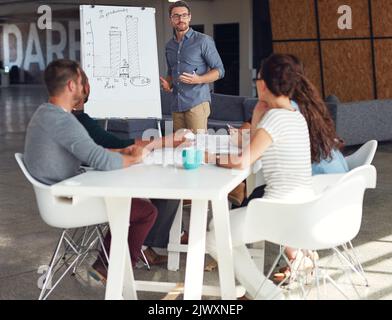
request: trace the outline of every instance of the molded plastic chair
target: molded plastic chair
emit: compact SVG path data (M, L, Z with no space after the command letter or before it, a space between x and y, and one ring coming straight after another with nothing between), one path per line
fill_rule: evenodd
M241 232L245 243L252 243L266 240L279 245L303 250L320 250L331 249L335 251L341 261L347 263L347 259L336 248L351 241L359 232L362 218L363 196L366 188L376 188L376 170L374 166L366 165L352 170L346 174L334 185L325 189L322 193L309 200L298 203L291 203L279 200L257 199L251 201L248 206L246 218ZM282 256L290 264L282 249L266 277L269 278ZM319 271L316 258L312 260L315 268L316 283L319 297ZM344 293L330 276L325 274L324 279L329 281L347 298ZM292 272L299 274L299 270L292 269Z
M100 244L104 251L107 260L108 262L108 256L103 245L103 233L108 226L101 226L108 222L105 203L102 198L84 197L76 197L70 198L53 196L51 192L51 187L41 183L31 176L24 164L22 154L18 153L14 155L22 171L27 179L33 186L40 215L44 222L53 227L63 229L45 276L45 280L40 293L39 300L46 299L72 267L75 274L77 268L85 259L92 250L97 251L96 246ZM72 260L64 273L59 278L53 286L50 285L52 277L63 265L54 270L57 265L63 259L65 264ZM65 255L60 255L60 249L64 243ZM77 237L78 233L82 234Z
M375 140L371 140L362 145L357 151L350 155L345 158L347 162L349 169L352 170L361 166L373 164L372 163L379 143ZM334 184L338 182L342 178L343 174L327 174L325 175L318 175L313 177L313 187L316 193L322 192L325 188ZM353 245L351 241L350 241L343 245L342 246L343 250L347 258L352 264L356 268L357 274L362 277L364 281L366 286L368 286L368 281L365 275L364 270L358 258Z
M351 170L360 166L366 165L370 165L373 161L378 146L378 142L375 140L371 140L362 145L358 150L351 155L350 155L345 158L347 162L349 169Z

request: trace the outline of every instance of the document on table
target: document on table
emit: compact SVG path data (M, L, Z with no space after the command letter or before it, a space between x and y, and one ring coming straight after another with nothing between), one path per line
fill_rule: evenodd
M182 166L182 150L184 150L180 148L174 149L170 148L166 148L164 149L157 149L152 152L143 160L143 164L150 165L161 165L166 166L171 165Z
M231 143L230 135L215 135L201 134L197 134L194 139L196 148L207 151L211 153L228 154L239 154L239 148Z

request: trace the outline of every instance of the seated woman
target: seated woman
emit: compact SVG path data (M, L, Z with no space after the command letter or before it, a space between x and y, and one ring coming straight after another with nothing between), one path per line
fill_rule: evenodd
M291 201L296 201L313 196L311 173L311 155L309 133L307 123L303 115L290 104L295 90L305 90L312 101L316 93L301 84L308 83L304 76L296 71L295 64L289 56L274 54L263 63L256 83L259 99L259 105L265 109L253 131L249 144L244 147L241 154L227 157L216 156L215 160L218 166L229 168L244 168L249 166L261 157L266 185L264 198L271 199L285 199ZM277 287L258 270L241 236L246 230L232 232L233 242L234 266L236 277L245 288L250 296L255 299L266 298L282 298L281 289ZM240 208L232 211L230 218L232 227L238 226L246 217L246 208ZM213 222L207 237L207 247L210 254L215 258L216 252ZM208 160L213 159L213 155L208 155Z
M295 90L291 98L291 106L303 115L308 125L310 138L312 167L312 175L334 173L344 173L349 171L347 163L341 151L343 144L336 132L333 120L326 105L321 98L313 84L306 78L302 62L296 57L292 55L287 55L287 59L291 59L296 73L300 74L302 79ZM249 129L251 137L254 134L257 124L268 109L268 105L261 101L256 105L250 124L246 122L242 128ZM263 197L265 190L265 185L256 188L248 198L243 201L240 207L247 206L252 199ZM279 281L290 276L290 269L287 267L282 267L279 273L274 274L274 278ZM242 137L241 130L237 132L233 130L234 141L242 144ZM297 253L296 251L287 252L290 261L294 259ZM307 255L314 255L317 257L317 252L306 252ZM309 260L306 264L310 265L312 264Z
M334 173L345 173L349 171L347 163L341 151L344 146L342 139L339 138L336 132L334 123L330 113L326 105L321 98L319 94L316 95L317 101L310 101L306 93L306 88L299 88L304 84L299 84L298 90L294 91L291 103L292 107L301 112L304 116L308 124L311 142L312 164L312 175ZM238 144L242 144L242 131L249 132L252 136L260 120L268 108L264 102L259 101L254 110L252 117L249 122L245 122L239 130L231 130L233 141ZM304 81L309 82L305 86L309 87L313 91L317 93L315 86L306 78L303 64L295 55L287 55L287 58L292 59L294 68L296 72L304 76ZM241 204L246 206L249 200ZM253 196L252 199L257 197Z

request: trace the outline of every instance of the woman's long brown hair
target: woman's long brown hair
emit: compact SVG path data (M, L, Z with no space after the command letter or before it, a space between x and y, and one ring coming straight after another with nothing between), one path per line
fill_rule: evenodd
M261 75L269 90L276 96L284 95L298 103L301 113L307 121L310 138L312 162L320 162L321 159L327 159L331 157L331 153L333 149L339 149L343 147L343 142L337 135L335 128L334 122L328 109L314 85L309 80L305 75L303 66L300 60L296 57L292 55L278 54L273 54L262 64Z

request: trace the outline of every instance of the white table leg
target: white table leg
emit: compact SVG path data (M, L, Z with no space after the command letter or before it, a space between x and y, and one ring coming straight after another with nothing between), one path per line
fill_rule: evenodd
M128 232L130 216L131 202L131 198L105 198L111 234L111 241L109 263L108 274L105 297L106 300L119 300L123 299L123 285L132 283L134 289L135 287L133 276L133 272L126 271L125 265L128 264L128 268L130 268L130 259L126 257L129 256L128 237ZM136 292L133 290L127 290L125 299L136 299ZM123 277L127 278L125 282Z
M236 299L235 277L234 270L232 246L229 211L226 198L221 200L216 200L212 201L212 205L214 224L218 261L219 281L220 279L221 296L223 300L232 300Z
M172 245L179 246L181 241L181 229L182 225L183 205L183 200L181 200L174 220L172 226L170 230L168 250L168 261L167 266L168 270L173 271L178 271L180 263L180 251L172 251L171 248Z
M202 295L203 277L204 269L206 234L207 220L208 200L192 200L192 205L191 209L189 233L188 251L186 265L184 296L184 300L200 300Z
M129 249L126 252L124 277L123 292L124 299L133 300L137 300L136 285L136 281L135 283L134 277L131 259Z

